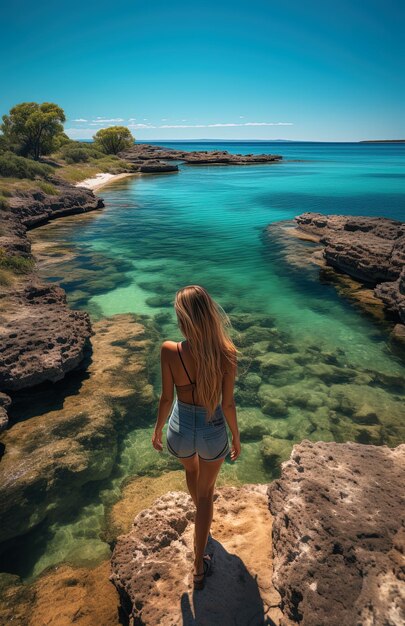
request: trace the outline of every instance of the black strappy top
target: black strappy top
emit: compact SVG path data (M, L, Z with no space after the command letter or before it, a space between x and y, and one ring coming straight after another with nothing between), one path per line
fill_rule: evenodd
M182 385L175 385L177 390L178 389L185 389L190 388L192 389L192 393L193 403L195 406L194 393L194 388L196 383L192 382L180 352L179 345L182 342L178 342L177 345L177 350L181 360L181 362L189 380L190 380L190 384Z

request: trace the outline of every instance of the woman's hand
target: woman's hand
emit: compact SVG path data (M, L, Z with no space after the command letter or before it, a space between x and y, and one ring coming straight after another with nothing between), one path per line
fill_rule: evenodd
M232 435L232 445L230 455L231 461L235 461L239 456L241 451L240 434L238 433Z
M163 451L162 438L162 430L158 429L155 428L152 438L152 444L155 449L159 451Z

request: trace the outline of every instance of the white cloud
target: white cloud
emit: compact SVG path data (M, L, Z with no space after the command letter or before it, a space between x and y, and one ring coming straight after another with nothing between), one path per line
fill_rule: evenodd
M81 122L85 122L89 121L87 119L79 118L77 119L73 119L72 122L78 122L83 123Z
M151 129L158 128L155 126L150 124L136 123L138 124L133 123L126 126L129 128L136 128L146 129L153 128Z
M244 116L239 116L240 119L244 119Z
M128 120L129 122L133 122L136 121L136 118L129 118Z
M167 118L162 118L161 121L167 121Z
M98 116L93 122L102 123L122 122L125 120L122 118L113 118L107 119L109 118L103 118Z

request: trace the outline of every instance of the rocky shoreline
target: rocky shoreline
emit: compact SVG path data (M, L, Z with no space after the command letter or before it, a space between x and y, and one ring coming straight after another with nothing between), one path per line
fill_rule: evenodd
M189 165L242 165L257 164L276 163L281 161L283 157L281 155L261 154L257 155L253 154L244 155L240 154L232 154L227 151L186 151L152 145L134 144L132 147L119 153L120 158L124 159L134 165L139 165L139 172L168 171L178 170L178 165L168 164L164 161L180 161Z
M381 217L368 217L333 215L326 215L308 212L295 217L294 223L284 222L268 225L267 230L269 241L275 236L284 248L286 261L298 268L307 258L319 265L333 269L349 291L366 306L380 303L390 318L397 322L393 329L393 337L405 342L405 223ZM297 238L309 242L321 244L322 248L318 248L309 256L307 247L297 251ZM371 298L360 289L359 285L364 285L372 294ZM350 276L354 281L351 285L343 276Z
M104 206L104 202L89 190L58 181L53 196L40 191L21 191L9 198L7 207L0 208L1 231L0 246L6 254L20 258L32 264L32 271L20 275L9 285L3 285L0 292L1 303L0 326L1 339L0 360L0 390L7 392L37 385L44 381L58 381L68 372L77 367L84 357L92 331L88 314L84 312L71 310L67 304L64 290L43 281L38 277L32 257L28 230L59 217L96 210ZM7 423L5 406L10 403L5 401L0 409L3 416L3 428Z
M119 592L122 610L132 623L171 625L185 622L193 617L201 623L230 625L272 623L280 626L326 624L333 626L345 624L372 624L376 626L399 626L404 618L403 605L405 598L401 569L401 554L405 546L401 517L402 504L401 489L405 479L405 444L394 449L351 443L304 442L293 447L290 460L283 463L281 477L269 485L248 484L241 487L220 487L216 489L212 530L208 547L213 553L214 570L203 593L193 595L191 571L193 548L192 537L195 508L188 493L169 491L136 516L129 533L119 536L111 560L111 580Z

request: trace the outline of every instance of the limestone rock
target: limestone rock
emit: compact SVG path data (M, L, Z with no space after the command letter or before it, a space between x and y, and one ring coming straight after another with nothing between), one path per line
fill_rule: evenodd
M274 517L273 525L274 583L281 595L283 613L282 626L299 623L303 626L325 625L332 626L352 625L399 626L405 622L405 590L403 580L404 531L400 521L403 515L403 486L405 482L405 444L394 449L351 443L314 443L304 440L293 448L290 460L283 464L281 477L268 486L269 507Z
M72 310L68 307L64 290L57 286L47 285L34 278L30 283L17 290L9 300L7 310L1 315L0 342L0 389L14 390L33 386L43 382L60 380L69 371L75 368L83 360L91 332L90 319L86 312Z
M152 506L136 515L130 534L119 536L111 560L112 570L111 579L121 595L121 608L129 607L129 613L134 622L151 626L196 623L202 626L220 625L279 623L278 597L271 585L271 563L270 554L271 518L267 507L266 486L252 484L239 487L219 487L214 495L214 516L207 550L214 552L212 575L207 578L204 590L192 592L194 514L195 508L189 495L183 492L171 491L155 500Z

